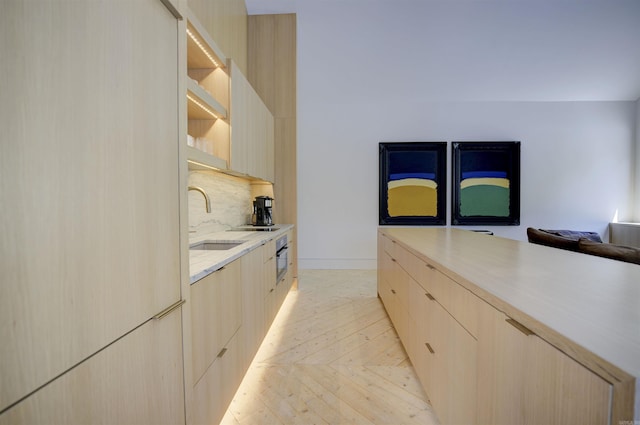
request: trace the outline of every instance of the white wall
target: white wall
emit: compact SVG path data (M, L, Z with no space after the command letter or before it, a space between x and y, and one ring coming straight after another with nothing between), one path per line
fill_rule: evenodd
M522 142L522 179L521 226L489 228L499 235L524 240L526 227L596 230L606 237L607 225L617 213L620 220L631 219L631 179L636 131L638 87L640 56L625 54L640 37L640 2L600 2L411 1L389 2L377 0L323 1L298 3L298 173L299 255L301 268L375 268L378 215L378 141L518 140ZM596 71L608 78L596 80Z
M640 222L640 97L636 103L636 112L635 153L635 166L633 175L634 201L633 215L632 216L634 222Z

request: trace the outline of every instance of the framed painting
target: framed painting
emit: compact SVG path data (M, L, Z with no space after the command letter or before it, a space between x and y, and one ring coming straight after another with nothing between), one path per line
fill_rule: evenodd
M520 225L520 142L452 142L452 225Z
M379 147L379 225L446 225L446 158L447 146L446 142L380 142Z

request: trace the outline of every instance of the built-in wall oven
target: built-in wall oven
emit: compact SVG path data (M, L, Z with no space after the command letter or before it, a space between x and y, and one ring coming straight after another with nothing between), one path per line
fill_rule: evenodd
M288 258L287 235L279 237L276 241L276 284L280 283L281 279L283 278L287 271L288 265Z

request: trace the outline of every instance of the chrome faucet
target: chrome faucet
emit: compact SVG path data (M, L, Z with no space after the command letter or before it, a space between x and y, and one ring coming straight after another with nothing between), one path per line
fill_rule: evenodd
M202 188L195 186L188 186L188 191L194 190L199 192L204 196L206 203L206 211L207 213L211 213L211 209L210 198Z

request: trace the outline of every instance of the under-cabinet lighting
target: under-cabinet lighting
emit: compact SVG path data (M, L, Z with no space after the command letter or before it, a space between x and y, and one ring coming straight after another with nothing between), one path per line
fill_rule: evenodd
M193 160L188 160L188 162L194 165L198 166L212 170L217 171L222 171L221 169L210 165L206 164Z
M193 34L187 27L187 33L188 35L196 44L202 51L210 60L214 65L216 67L220 67L220 65L216 60L209 52L207 48L202 44L195 34Z
M187 98L190 100L203 110L214 117L214 118L219 119L219 116L208 108L195 98L187 94Z

